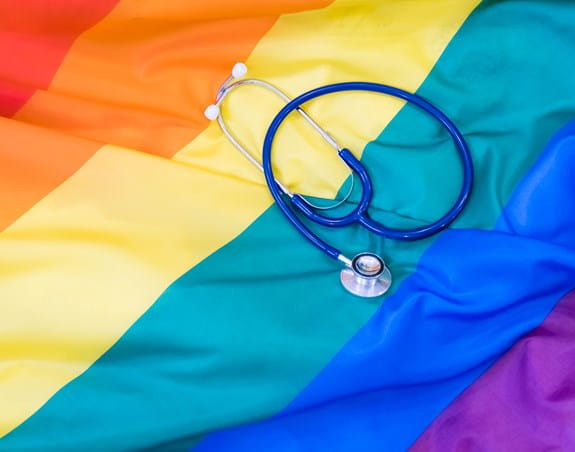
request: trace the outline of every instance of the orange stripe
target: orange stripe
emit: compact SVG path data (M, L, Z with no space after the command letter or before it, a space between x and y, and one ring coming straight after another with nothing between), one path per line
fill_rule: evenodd
M86 161L100 146L82 139L65 136L55 132L19 123L15 120L0 118L0 230L4 229L33 205L64 181Z
M233 62L244 59L275 21L279 13L330 3L326 0L286 0L271 2L266 0L205 2L201 0L147 1L143 7L139 0L123 0L113 12L77 40L47 91L38 91L16 115L15 119L56 130L50 131L5 120L0 123L0 231L7 226L77 170L101 145L96 143L114 143L167 156L172 154L196 136L207 124L202 115L203 107L211 102L217 86L227 75ZM94 140L90 142L75 137L82 137Z
M332 0L220 0L213 2L202 0L156 0L143 3L139 0L122 0L112 13L78 40L56 75L50 88L35 95L17 116L21 120L70 133L93 140L137 149L169 157L190 141L208 125L202 113L205 107L211 102L218 86L227 76L234 62L247 58L256 44L271 27L280 14L325 6Z

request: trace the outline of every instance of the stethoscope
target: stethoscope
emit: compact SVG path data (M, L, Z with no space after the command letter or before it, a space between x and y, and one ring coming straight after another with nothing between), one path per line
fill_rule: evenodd
M217 120L221 129L229 141L254 165L264 174L266 183L278 207L297 230L314 245L332 258L346 265L340 274L342 284L349 292L362 297L372 297L384 294L391 287L392 278L389 268L381 257L372 252L362 252L351 259L316 235L300 218L296 212L315 223L330 227L342 227L357 223L377 235L396 240L409 241L423 239L440 232L453 222L464 208L469 198L473 183L473 163L468 147L462 135L452 121L436 107L418 95L384 84L365 82L347 82L328 85L310 90L292 99L274 85L259 79L241 79L247 72L247 67L242 63L237 63L232 70L232 74L221 86L216 96L216 102L205 110L207 119ZM415 105L441 123L452 137L463 167L463 180L461 189L455 202L445 215L431 224L411 229L395 229L387 227L371 219L367 213L373 194L373 189L370 177L364 166L347 148L343 147L300 107L314 98L341 91L365 91L379 93L402 99ZM362 192L360 201L350 213L339 217L330 217L321 212L336 207L349 198L353 186L341 201L328 207L314 205L300 194L292 192L275 178L272 163L272 148L278 129L292 111L297 111L337 152L340 158L360 181ZM248 84L263 87L273 92L287 103L273 119L265 135L261 164L229 130L222 116L220 107L226 96L235 89Z

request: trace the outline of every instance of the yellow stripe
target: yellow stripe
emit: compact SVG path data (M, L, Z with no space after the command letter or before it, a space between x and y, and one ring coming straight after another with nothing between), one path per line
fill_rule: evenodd
M120 337L125 331L151 304L173 280L240 233L254 218L254 211L261 212L268 204L259 187L164 159L151 157L124 149L108 146L103 148L75 175L3 233L0 243L0 299L1 307L0 326L2 345L0 349L0 400L5 408L1 410L3 432L21 422L56 390L84 370ZM214 208L210 194L217 186L218 208ZM250 209L237 208L251 198Z
M389 84L411 91L417 90L454 34L480 0L422 0L416 1L340 0L321 10L283 16L258 45L248 60L249 76L271 82L293 97L311 88L342 81L371 81ZM274 159L280 179L295 191L325 197L333 197L349 172L336 155L303 120L294 115L279 132L274 149ZM337 94L311 102L306 110L340 142L359 156L365 145L378 136L403 105L401 101L385 96L352 92ZM223 107L223 114L231 129L259 158L265 130L282 102L260 87L243 87L230 94ZM223 137L214 122L205 132L176 155L174 159L200 165L208 169L238 175L259 184L263 183L262 177Z
M261 184L261 178L222 138L216 128L210 127L171 161L115 147L103 147L88 163L0 235L0 400L4 409L0 410L0 435L11 430L38 409L51 395L90 366L103 353L136 321L172 281L239 234L270 204L270 197ZM292 94L330 81L356 79L388 82L413 90L422 82L439 55L477 1L441 0L396 2L342 0L323 10L282 17L256 48L249 60L253 75L273 81ZM397 111L400 104L377 98L343 95L316 104L310 109L338 138L358 151L375 136ZM279 147L278 161L286 163L285 177L296 187L320 194L332 194L346 174L329 153L319 151L288 130L283 136L287 145ZM261 94L250 95L247 89L230 102L235 125L254 145L267 122L260 113L274 104ZM311 183L300 176L308 165L321 169L319 182ZM238 103L243 97L248 115L239 113Z

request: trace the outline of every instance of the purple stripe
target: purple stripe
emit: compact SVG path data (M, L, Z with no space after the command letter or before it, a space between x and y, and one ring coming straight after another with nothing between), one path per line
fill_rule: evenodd
M494 452L514 450L523 452L536 451L562 451L575 450L575 292L570 292L557 306L541 325L523 338L479 379L453 402L429 427L410 450L414 452L484 451Z

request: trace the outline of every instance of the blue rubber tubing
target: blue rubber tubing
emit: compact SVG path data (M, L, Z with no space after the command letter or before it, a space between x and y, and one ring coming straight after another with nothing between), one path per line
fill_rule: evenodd
M418 95L387 85L368 82L345 82L323 86L304 93L287 103L274 118L267 131L264 141L262 155L262 164L267 185L278 207L294 227L313 244L331 257L336 259L341 255L340 251L317 236L296 214L296 210L315 223L330 227L341 227L356 222L360 223L370 231L381 236L397 240L416 240L426 238L443 230L457 218L467 203L473 187L473 164L470 152L463 136L452 121L436 107ZM272 165L272 148L278 130L289 114L310 100L329 94L344 91L365 91L379 93L402 99L417 106L444 126L452 138L461 161L463 170L463 182L458 196L452 207L439 219L427 225L411 229L396 229L387 227L371 219L367 213L372 194L371 182L367 171L348 149L339 150L339 155L352 171L358 174L363 190L361 201L351 213L339 218L327 217L311 209L297 194L292 197L290 203L293 208L286 202L285 195L276 183Z

